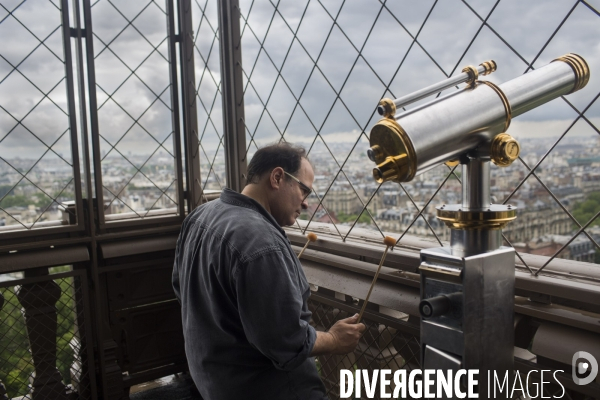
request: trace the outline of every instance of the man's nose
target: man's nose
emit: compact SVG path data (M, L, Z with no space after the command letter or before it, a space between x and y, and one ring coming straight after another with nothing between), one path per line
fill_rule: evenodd
M308 204L307 199L304 199L301 204L302 209L305 210L308 208Z

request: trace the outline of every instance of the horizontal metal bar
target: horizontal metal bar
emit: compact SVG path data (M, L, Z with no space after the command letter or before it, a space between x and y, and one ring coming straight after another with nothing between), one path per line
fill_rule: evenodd
M36 241L30 240L21 243L9 244L4 244L0 245L0 253L18 250L18 251L27 250L46 249L50 247L69 246L80 244L85 244L90 243L92 239L89 237L62 237L58 235L53 231L53 235L48 235L50 231L46 231L46 236L40 237ZM162 235L172 233L178 234L182 225L178 222L170 225L163 225L156 227L120 231L103 233L95 237L96 242L102 242L133 237L147 237L151 235Z
M177 215L178 208L174 207L173 208L169 208L153 210L149 210L143 218L140 217L140 214L133 212L113 214L106 214L105 217L106 221L119 221L128 219L147 219L151 217L164 216L168 216Z
M354 297L363 298L377 269L376 265L356 260L349 260L343 257L314 251L306 250L301 261L308 280L312 284ZM396 270L383 266L378 281L374 288L374 294L370 300L374 303L419 317L418 305L420 300L419 293L419 275ZM526 298L518 296L515 299L515 312L542 320L551 321L586 330L600 333L600 314L588 312L557 304L547 305L530 301ZM595 292L582 294L593 302L600 292L600 288L595 287ZM296 252L301 248L295 247Z
M367 276L371 278L376 274L377 269L377 265L372 263L359 260L349 259L345 257L321 252L312 250L305 250L302 257L303 260L310 260L322 264L340 268ZM420 288L420 275L392 268L383 265L378 279L385 280L416 288ZM299 246L291 246L298 254L301 249Z
M305 257L301 261L307 279L311 284L361 299L365 299L370 286L372 282L372 277L359 272L328 265L310 259L310 257ZM378 304L391 309L396 310L412 315L419 315L418 307L420 300L420 292L418 288L408 286L387 280L384 273L382 273L377 283L373 288L369 301L374 304Z
M470 79L470 75L463 71L462 73L427 87L406 95L394 100L394 103L397 109L399 109L429 96L435 94L452 87L466 82ZM479 74L483 74L486 70L484 66L480 65L476 68ZM382 116L384 112L379 112L379 107L378 111Z
M175 249L178 236L176 235L167 235L169 236L155 237L147 237L128 240L121 240L114 242L100 243L100 256L105 259L155 252Z
M123 263L118 263L114 265L108 266L104 266L99 269L99 273L104 274L113 272L118 271L124 271L137 268L144 267L153 267L158 265L173 264L173 257L166 257L160 258L152 257L154 258L143 260L134 261Z
M86 270L74 270L60 273L34 277L24 278L6 281L0 282L0 288L10 287L47 281L67 278L74 277L81 277L86 274Z
M182 372L188 371L189 368L186 361L185 363L173 364L168 365L152 369L123 376L123 384L125 387L129 387L154 380L160 378L177 373Z
M25 230L29 231L44 228L56 227L61 226L66 226L68 225L65 221L61 220L56 220L52 221L43 221L35 223L29 224L24 224L25 228L21 225L8 225L0 227L0 234L5 232L16 231L25 231Z
M396 319L381 313L374 312L370 310L366 309L363 314L365 319L371 320L385 325L414 336L419 336L420 332L419 327L408 323L404 321ZM357 313L360 311L360 307L347 303L337 299L325 296L316 292L312 292L310 298L311 300L331 306L350 313Z
M527 272L515 271L515 290L524 290L528 292L548 295L553 297L571 300L587 304L596 305L600 305L600 285L565 279L564 278L540 275L536 278Z
M55 227L50 227L36 228L29 230L22 229L5 232L0 232L0 253L4 248L11 247L7 250L13 250L13 247L17 247L22 243L30 247L29 245L38 241L36 240L43 240L48 237L54 238L67 237L70 233L82 231L82 227L75 225L60 225Z
M322 225L329 225L331 224L320 224L313 221L311 224L311 231L318 234L318 240L309 244L308 249L317 250L324 253L334 254L353 259L357 259L378 264L385 249L380 235L376 235L372 232L368 232L368 236L361 236L349 238L344 242L340 241L338 234L330 235L325 229L329 230L329 226L324 229L320 229ZM405 236L412 246L398 246L391 248L386 257L386 266L417 274L420 263L419 254L420 248L430 248L439 247L439 243L414 237L409 237ZM298 229L294 230L287 228L286 233L293 245L300 246L304 246L307 240L305 236ZM357 227L353 231L354 234L363 234Z
M532 293L538 293L552 296L554 301L560 303L560 299L574 301L593 309L594 304L600 304L600 286L596 283L600 276L600 270L596 265L569 260L555 259L552 265L548 266L542 275L534 277L529 273L524 271L520 260L516 257L515 261L516 273L516 289ZM372 231L360 230L352 231L357 237L350 238L345 242L340 241L339 236L331 232L329 224L311 222L311 232L318 234L317 241L310 243L306 255L310 254L310 250L316 250L322 253L326 253L374 264L378 264L385 248L381 235ZM391 268L410 273L417 274L420 263L420 249L440 247L435 241L406 235L403 239L403 243L393 248L387 255L385 265ZM286 232L292 244L303 247L307 240L300 230L287 228ZM520 255L530 266L543 265L548 257L526 254ZM385 233L392 237L398 234L390 233ZM570 276L564 280L563 276Z
M154 225L165 225L179 223L180 225L185 216L183 216L176 214L172 214L168 215L162 215L150 217L140 218L119 219L112 221L106 221L102 226L102 231L107 231L124 228L136 227L140 227Z
M557 372L555 376L562 385L566 388L582 394L596 398L600 392L600 384L593 382L587 385L578 385L573 382L571 375L567 372ZM536 363L518 358L515 358L515 369L521 373L521 376L526 375L527 372L532 371L540 371L541 365ZM550 368L544 367L543 369L547 370ZM555 372L555 369L551 370Z
M600 333L600 314L596 313L588 312L577 309L556 304L543 304L530 301L529 299L518 296L515 299L515 313L530 316L540 320L554 322L572 327L581 329L592 332Z
M41 250L25 252L19 252L4 254L0 255L0 273L5 273L41 267L50 267L55 266L68 265L79 262L89 261L90 257L87 246L80 245L78 246L51 248Z

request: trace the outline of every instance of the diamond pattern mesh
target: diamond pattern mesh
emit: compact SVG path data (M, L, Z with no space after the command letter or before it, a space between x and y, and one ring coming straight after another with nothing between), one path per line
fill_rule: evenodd
M395 389L393 377L395 371L405 369L407 375L414 369L423 370L420 361L420 339L401 326L395 328L389 325L378 319L378 313L373 313L373 320L367 312L361 322L367 327L354 352L344 355L328 355L316 357L317 368L326 389L328 398L332 399L340 399L340 370L363 370L362 377L366 371L369 377L373 377L373 371L386 369L391 371L390 382L387 393L391 395ZM344 306L344 310L331 305L313 295L309 299L308 305L312 315L311 325L318 331L327 331L339 320L349 317L354 314L355 310ZM568 399L579 398L587 400L593 398L582 394L573 392L570 388L565 390L557 384L545 380L545 385L540 385L540 374L537 370L528 376L526 371L520 371L523 385L529 385L528 392L534 398L542 395L542 387L544 397L553 397ZM359 397L355 385L351 398L358 399L364 399L371 398L380 399L380 389L378 384L371 397L362 379ZM528 399L525 393L519 390L519 385L514 392L515 399ZM403 320L407 319L407 314L398 313L396 319ZM402 397L402 391L399 398L412 398L407 388L406 397Z
M24 1L20 2L3 2L0 6L0 33L3 39L0 44L0 227L14 225L23 229L31 229L42 226L41 222L61 220L63 217L59 206L66 201L72 201L75 195L66 82L61 25L61 13L59 1L46 1L40 2Z
M57 286L61 293L54 307L43 307L38 309L43 313L56 311L57 321L55 336L56 352L56 366L65 385L69 385L67 390L78 393L85 398L91 398L92 388L86 362L86 352L85 341L79 340L84 330L76 331L75 322L83 323L84 317L81 288L77 277L68 277L53 279L50 275L49 280L33 284L20 281L9 281L0 283L0 304L4 298L3 306L0 310L0 380L4 385L8 398L18 398L30 399L33 381L32 374L36 371L30 348L36 344L41 345L48 339L39 335L29 336L24 317L24 309L37 317L36 309L30 306L36 303L36 298L45 299L52 297ZM34 297L24 304L20 301L18 293L23 291L23 287L32 290ZM49 373L53 367L42 363L37 375ZM37 331L47 328L47 320L43 320ZM56 393L56 399L61 397Z
M208 190L221 190L227 186L226 178L223 127L221 82L218 23L218 12L216 2L208 0L192 0L193 9L194 43L194 54L196 86L196 99L198 119L200 167L202 178L201 186L203 191Z
M315 169L314 191L303 219L331 223L344 240L357 227L395 233L400 243L405 234L434 237L439 243L449 239L449 230L435 219L435 206L461 202L460 171L440 166L401 186L391 181L378 186L369 174L373 166L366 156L369 129L378 119L374 108L382 97L396 98L460 72L463 66L494 59L500 67L488 79L499 84L543 65L562 54L574 52L584 56L593 72L600 63L599 55L590 49L600 36L598 8L589 2L555 3L503 1L428 1L424 2L380 1L359 2L314 0L261 2L240 0L246 134L248 159L262 145L282 140L306 146ZM520 209L518 219L505 229L505 240L520 252L549 255L548 265L555 257L594 262L595 252L600 255L599 201L591 204L591 213L578 212L593 192L600 192L600 177L593 167L600 161L597 148L600 121L599 106L600 84L591 74L592 78L584 90L549 103L514 120L509 132L522 143L522 157L509 168L491 167L494 202L516 204ZM426 99L405 108L410 109L431 99Z
M355 351L345 355L330 355L320 356L316 359L318 371L325 386L329 399L338 399L340 394L340 369L352 370L357 369L370 371L369 376L371 376L373 370L390 369L393 374L396 370L403 369L410 371L414 369L421 369L419 352L420 346L418 337L402 331L365 318L362 321L367 327ZM353 314L309 298L309 308L312 313L312 323L316 330L323 331L328 330L336 321L349 317ZM367 393L362 388L361 398L367 398Z
M136 217L145 218L151 210L165 210L176 214L177 198L177 181L175 173L175 156L172 121L172 109L170 87L166 4L160 1L128 2L117 2L103 0L93 3L92 10L96 76L97 108L99 128L104 209L105 214L129 213Z

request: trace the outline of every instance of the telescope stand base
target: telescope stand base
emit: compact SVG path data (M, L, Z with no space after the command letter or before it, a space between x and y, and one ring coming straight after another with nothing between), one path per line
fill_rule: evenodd
M422 250L420 270L421 274L421 357L423 369L440 369L445 370L474 369L480 371L477 375L479 398L487 398L488 388L488 370L493 375L493 370L502 380L507 372L511 383L513 374L514 330L513 326L514 300L514 248L502 247L491 252L464 257L452 254L452 250L448 248L438 248ZM509 398L507 392L505 397L499 397L497 391L496 398Z

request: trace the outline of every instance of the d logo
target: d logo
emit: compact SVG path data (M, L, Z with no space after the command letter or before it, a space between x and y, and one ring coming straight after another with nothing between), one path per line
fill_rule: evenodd
M586 385L594 381L594 380L598 374L598 363L596 359L590 353L583 351L578 351L573 355L572 362L573 371L572 372L572 377L575 384L580 385Z

